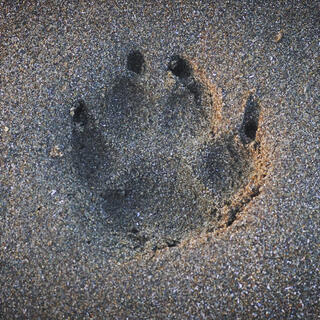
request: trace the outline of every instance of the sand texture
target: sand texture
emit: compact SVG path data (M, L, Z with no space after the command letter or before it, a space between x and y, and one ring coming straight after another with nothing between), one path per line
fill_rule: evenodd
M320 132L320 85L319 64L320 6L317 1L112 1L3 1L0 7L0 319L320 319L320 178L319 136Z

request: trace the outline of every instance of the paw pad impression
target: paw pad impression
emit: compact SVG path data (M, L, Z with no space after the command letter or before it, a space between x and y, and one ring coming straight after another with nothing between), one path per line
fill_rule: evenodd
M78 101L74 109L72 141L72 160L82 182L97 194L103 204L103 209L113 221L110 227L132 234L133 228L135 236L143 234L143 245L149 243L158 248L164 243L168 246L175 245L189 232L201 229L206 222L217 227L223 225L230 225L244 205L248 197L243 190L250 184L256 168L255 160L259 152L257 137L260 113L259 105L252 93L248 96L244 109L243 119L238 131L213 133L219 110L218 95L213 86L209 86L197 73L191 63L179 55L172 56L167 65L164 80L169 77L174 79L173 84L166 90L166 95L159 98L154 95L148 84L148 80L140 75L147 72L145 59L141 52L137 50L129 53L127 57L127 72L115 79L114 84L107 92L100 105L89 106L82 100ZM259 182L255 182L256 188L259 188Z

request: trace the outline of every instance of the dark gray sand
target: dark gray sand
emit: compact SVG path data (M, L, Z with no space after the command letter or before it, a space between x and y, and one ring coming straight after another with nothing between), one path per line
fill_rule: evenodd
M1 239L0 264L0 319L316 319L320 319L319 146L320 119L319 92L319 3L315 1L223 1L129 2L120 1L60 2L6 1L0 4L0 225Z

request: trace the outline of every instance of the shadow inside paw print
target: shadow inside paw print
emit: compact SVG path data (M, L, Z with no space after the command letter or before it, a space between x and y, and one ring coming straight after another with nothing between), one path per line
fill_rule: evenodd
M195 74L191 64L185 59L176 55L170 59L165 77L171 80L167 96L159 98L155 97L143 75L147 71L145 60L141 52L132 50L127 57L127 72L114 81L114 86L109 89L100 106L89 106L82 100L76 104L73 114L73 162L82 181L102 199L104 211L115 220L113 228L128 230L134 226L135 234L144 233L144 242L165 240L169 243L177 243L187 232L200 227L208 220L212 221L221 219L221 209L239 189L246 185L254 169L251 147L255 142L259 121L259 107L252 94L247 100L242 121L238 132L213 134L213 125L212 120L215 116L212 93Z

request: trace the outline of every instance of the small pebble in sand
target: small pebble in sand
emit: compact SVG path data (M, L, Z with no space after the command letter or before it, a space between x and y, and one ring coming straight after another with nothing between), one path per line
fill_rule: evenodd
M284 30L280 30L276 35L274 39L275 42L278 43L282 40L284 32L282 31Z
M69 112L72 117L75 115L75 109L73 106L70 110L70 112Z
M50 156L54 158L61 157L63 156L63 154L60 149L59 146L55 145L56 146L53 146L50 152Z

